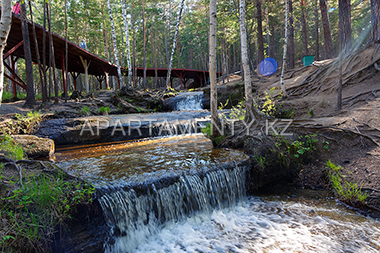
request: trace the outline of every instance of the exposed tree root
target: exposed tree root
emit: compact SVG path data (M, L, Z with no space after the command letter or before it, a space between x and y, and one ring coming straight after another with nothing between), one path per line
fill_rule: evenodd
M325 91L335 91L337 88L339 73L338 75L339 62L338 58L333 61L319 67L308 76L299 85L288 88L287 90L290 97L304 97L313 94L317 95ZM357 83L358 81L362 81L376 74L376 70L377 62L380 58L379 45L365 48L361 50L353 52L346 56L344 56L343 63L343 85L349 85L349 83ZM367 72L362 78L361 76L362 72L366 70ZM371 67L375 65L375 69Z

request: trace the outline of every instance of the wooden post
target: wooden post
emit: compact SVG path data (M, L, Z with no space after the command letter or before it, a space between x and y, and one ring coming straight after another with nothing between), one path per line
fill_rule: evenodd
M62 76L63 86L63 90L66 97L67 92L66 91L67 83L66 81L67 77L66 79L65 63L65 55L62 49L61 53L62 57L61 56L62 60Z
M74 85L74 89L77 90L77 87L76 80L79 75L79 73L75 74L75 72L70 72L70 73L72 76Z
M14 79L16 78L15 71L15 64L17 63L17 59L16 61L15 58L14 59L12 55L11 57L11 62L12 74L12 78ZM16 98L17 97L16 84L14 81L12 81L13 91L14 98Z
M89 62L85 59L82 58L82 56L80 56L81 61L85 71L85 80L86 88L86 92L89 93L89 86L88 73L88 69L90 65L91 61L91 59Z

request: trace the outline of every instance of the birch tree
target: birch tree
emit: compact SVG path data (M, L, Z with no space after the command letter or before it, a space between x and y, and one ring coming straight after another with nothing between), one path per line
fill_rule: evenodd
M126 0L123 0L122 3L122 11L123 19L125 34L126 43L127 51L127 58L128 76L128 87L132 88L131 87L131 78L132 74L131 59L130 48L129 31L129 27L128 22L129 22L127 14L127 10Z
M182 0L179 12L179 14L176 26L175 34L174 34L172 50L168 66L167 72L166 85L168 91L171 87L170 86L170 81L172 65L173 57L175 52L179 28L183 9L185 0ZM211 3L210 4L211 6Z
M216 0L210 0L210 24L209 47L209 72L210 82L211 94L210 98L211 120L213 136L216 137L220 135L217 130L219 121L217 107L217 88L216 65L216 49L217 45L216 44L217 22L217 17Z
M288 0L285 0L285 37L283 53L283 58L281 74L280 81L280 85L283 93L283 97L287 97L287 93L284 84L284 74L286 62L286 58L288 39L288 23L289 11Z
M0 30L0 81L0 106L1 104L3 91L4 83L4 70L3 55L9 33L11 28L12 20L12 15L11 0L2 0L1 3L1 9Z
M117 72L121 87L124 86L122 79L121 69L120 67L118 55L117 48L117 43L116 38L115 27L112 12L110 1L111 0L107 0L107 3L109 11L109 15L111 23L112 37L113 41L114 57L117 67Z
M251 72L249 62L247 42L247 35L245 19L245 0L239 0L239 19L240 31L241 53L243 70L244 74L245 92L245 104L246 112L245 121L250 122L259 116L253 105L254 101L252 94L252 89Z

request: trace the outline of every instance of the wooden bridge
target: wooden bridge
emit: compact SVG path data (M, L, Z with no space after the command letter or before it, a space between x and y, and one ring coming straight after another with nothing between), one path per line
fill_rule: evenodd
M105 83L105 87L108 88L108 76L114 76L118 77L117 72L117 66L88 51L83 49L71 41L68 41L68 55L65 54L65 38L53 33L54 52L56 68L61 69L62 71L63 90L65 91L67 86L66 79L64 74L65 70L65 64L66 56L68 59L68 67L67 72L72 75L75 89L76 89L76 80L80 73L85 73L88 79L88 74L95 76L99 83L99 88L101 89L103 80ZM7 68L11 74L9 75L5 73L4 76L8 78L12 81L14 94L16 94L16 84L26 90L26 84L15 71L17 61L20 57L24 59L24 51L20 15L13 13L11 30L7 41L7 45L4 51L4 55L3 59L5 68ZM204 86L209 78L209 71L186 69L171 69L171 76L174 78L179 78L182 84L188 79L194 79L196 86ZM48 31L43 29L41 25L35 23L38 46L41 62L44 56L48 64L49 61L49 36ZM147 68L146 73L147 77L167 77L167 68ZM33 27L30 21L28 23L30 43L32 58L33 63L37 63L37 59L33 34ZM43 56L43 35L44 31L46 35L46 54ZM143 68L135 68L137 76L143 77ZM124 77L128 75L128 69L121 66ZM9 65L6 60L9 56L11 64Z

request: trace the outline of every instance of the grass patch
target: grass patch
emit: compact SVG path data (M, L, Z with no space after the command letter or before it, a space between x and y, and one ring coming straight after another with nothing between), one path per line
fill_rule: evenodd
M20 143L16 144L11 136L7 135L4 135L0 137L0 150L7 156L16 161L24 158L24 153L22 147L22 146Z
M34 130L40 123L43 117L43 115L38 111L31 111L26 114L15 114L15 118L5 124L5 128L4 126L0 131L1 134L11 134L9 135L18 134L31 134Z
M100 109L98 110L100 114L107 115L109 114L110 110L110 108L108 107L100 107L102 108L98 108Z
M362 193L362 186L358 186L358 183L349 182L346 178L346 176L342 174L342 168L340 165L336 165L329 160L326 165L328 176L332 187L337 195L345 201L352 204L356 201L360 201L363 205L368 196L368 193Z

